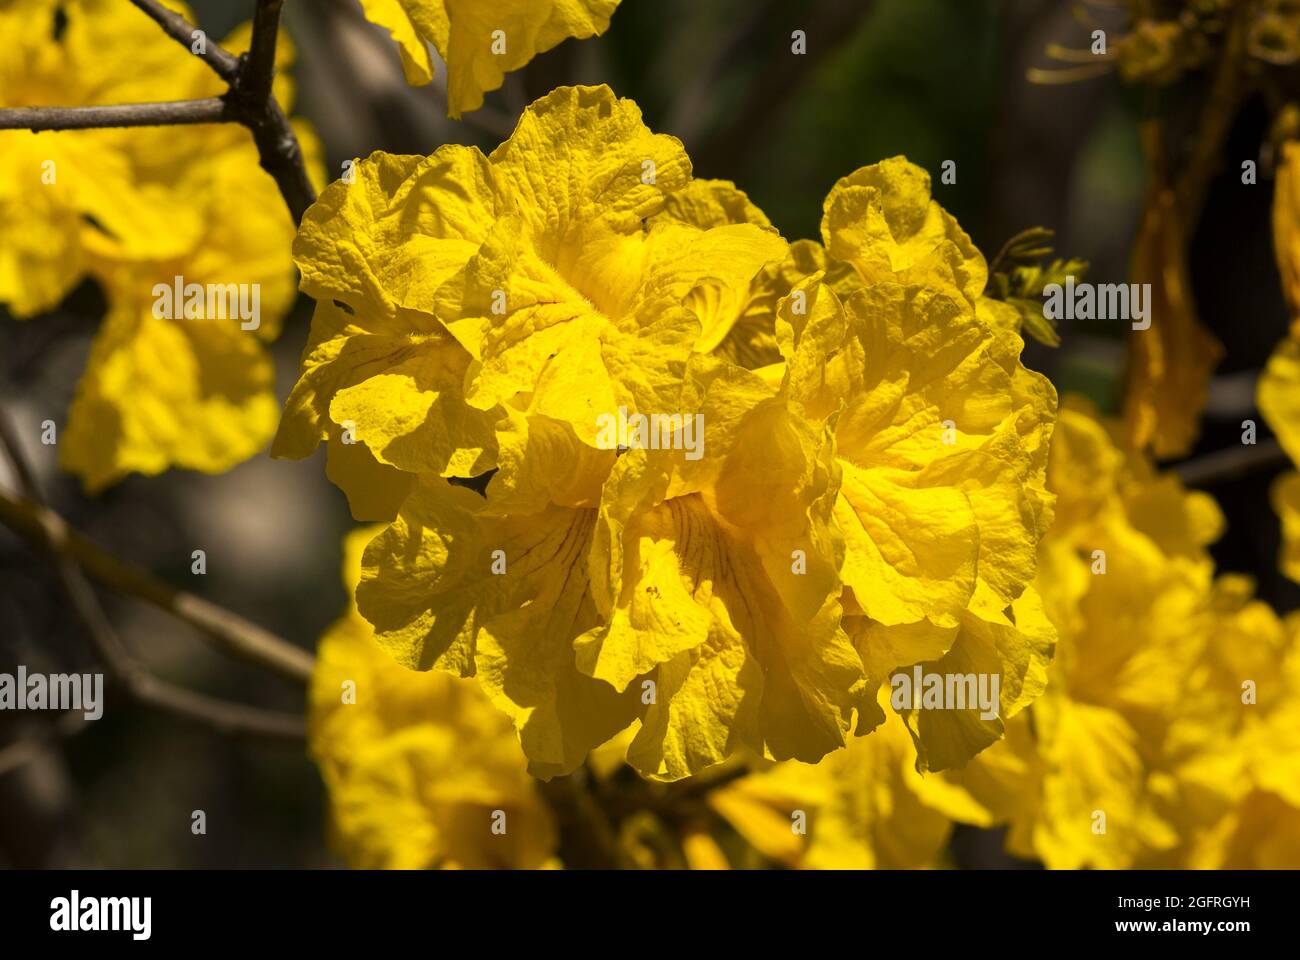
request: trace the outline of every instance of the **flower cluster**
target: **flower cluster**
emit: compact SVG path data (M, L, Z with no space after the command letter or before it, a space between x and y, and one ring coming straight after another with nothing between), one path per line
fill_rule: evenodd
M330 471L360 518L391 521L366 548L356 602L380 643L405 667L474 676L515 724L532 773L545 778L574 771L592 749L632 726L627 760L646 777L670 780L693 775L743 748L755 755L813 762L884 721L876 692L894 669L915 663L1000 676L997 710L903 711L924 768L957 766L1001 736L1003 724L1041 691L1055 636L1030 583L1052 504L1043 480L1056 397L1048 381L1021 365L1017 311L983 296L988 267L954 219L930 198L929 176L901 158L864 168L838 182L825 202L822 243L788 244L729 182L694 181L680 142L647 130L636 107L605 88L561 88L530 106L510 139L491 154L449 145L427 158L376 154L357 165L355 182L331 185L305 218L294 248L305 290L319 302L310 340L273 452L302 457L326 440ZM700 456L684 456L678 431L634 432L616 450L601 442L601 421L616 415L642 423L703 423Z
M1294 862L1294 852L1270 847L1269 835L1288 837L1300 822L1299 745L1291 731L1300 634L1253 597L1248 578L1216 574L1206 547L1222 532L1222 514L1208 495L1186 491L1172 474L1157 474L1146 459L1116 443L1119 427L1101 422L1085 405L1071 402L1061 409L1048 483L1058 497L1056 523L1043 544L1038 581L1060 640L1044 694L1009 725L1007 736L964 768L922 785L922 796L955 819L983 826L1006 823L1008 850L1051 867L1256 866ZM1274 811L1266 823L1248 812L1260 805Z
M1246 577L1216 574L1206 548L1223 526L1216 504L1117 444L1121 425L1101 420L1083 401L1071 400L1063 407L1053 441L1049 485L1057 497L1057 522L1042 543L1036 583L1060 640L1042 695L1007 722L1005 736L957 769L922 775L903 717L891 712L887 690L877 696L887 719L871 736L852 740L817 763L769 762L749 755L732 760L754 771L706 794L711 813L737 833L746 846L729 848L721 863L819 868L911 868L943 865L954 823L1007 827L1008 852L1053 868L1103 867L1267 868L1293 865L1300 849L1300 717L1300 621L1280 618L1253 598ZM453 824L413 780L387 792L357 796L358 826L342 826L343 848L354 863L372 862L355 853L381 809L412 810L435 826ZM629 729L593 752L587 766L605 778L639 734ZM360 616L347 620L366 638L374 668L416 684L424 677L386 661ZM656 848L679 843L684 865L711 865L692 850L722 832L659 837ZM430 686L429 699L407 722L457 723ZM523 758L505 726L498 725L499 742L478 756ZM482 760L467 758L448 780L478 782ZM498 803L503 807L534 803L531 786L519 784ZM624 842L635 849L636 830L662 835L663 826L627 824ZM333 672L316 701L338 703L338 680ZM400 848L396 838L375 834L390 851ZM359 716L386 710L375 699ZM351 795L335 785L335 806ZM470 835L486 835L481 816ZM322 647L332 663L332 634Z
M1220 510L1206 494L1186 491L1173 475L1155 473L1146 459L1115 442L1121 425L1101 421L1087 404L1072 398L1063 405L1052 444L1048 486L1057 497L1055 523L1042 543L1036 585L1060 638L1043 695L1007 723L1006 736L960 768L935 776L916 776L895 736L862 741L814 766L788 762L748 777L711 797L712 805L769 859L803 867L908 867L941 865L953 822L1006 827L1009 853L1053 867L1269 867L1295 863L1294 837L1300 825L1300 754L1294 705L1300 649L1300 624L1280 621L1266 605L1251 599L1251 583L1240 576L1216 576L1206 548L1222 531ZM807 839L791 838L790 822L802 810L808 817Z

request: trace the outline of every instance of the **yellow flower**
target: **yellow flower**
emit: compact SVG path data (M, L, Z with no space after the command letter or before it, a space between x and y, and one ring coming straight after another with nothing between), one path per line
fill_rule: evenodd
M267 443L277 423L272 364L262 342L274 338L295 296L290 248L294 228L272 179L259 168L257 152L247 131L234 124L40 133L0 131L0 226L0 296L20 318L53 307L78 281L90 275L104 288L109 307L69 413L61 450L62 464L94 492L132 472L155 474L173 465L217 473L253 455ZM87 105L217 96L223 83L136 8L106 0L75 0L61 5L21 0L0 13L14 42L0 52L1 99L5 105ZM202 291L202 316L186 317L185 305L174 297L176 277ZM313 171L319 167L310 130L299 129ZM245 26L226 42L235 51L246 48L250 33ZM289 107L292 85L282 73L275 90ZM292 63L292 49L285 39L279 52L282 66ZM209 302L220 319L206 316Z
M742 835L744 839L767 858L785 866L806 869L913 869L939 866L952 831L952 821L917 794L923 779L913 768L914 753L905 727L898 717L890 717L872 736L853 739L846 748L831 754L815 765L791 761L754 773L709 794L709 804Z
M770 383L787 377L789 395L809 417L836 420L835 453L842 482L835 509L835 525L845 538L845 627L854 639L871 682L863 688L859 733L881 720L873 692L895 669L924 661L928 670L996 673L1003 679L999 716L1009 718L1041 691L1055 633L1026 584L1032 579L1036 545L1050 520L1050 499L1043 480L1055 393L1046 379L1023 368L1017 318L1004 305L980 296L988 278L985 263L954 219L932 200L926 172L899 157L858 171L838 183L826 200L822 245L800 240L783 263L767 267L728 314L733 324L714 352L758 371ZM910 712L922 766L938 769L960 764L1001 734L1001 720L979 718L976 711ZM698 181L674 196L668 214L698 224L762 221L746 197L726 181Z
M604 33L620 0L360 0L367 18L388 30L399 47L406 79L415 86L431 82L435 66L427 45L432 43L446 65L448 113L453 119L481 107L484 93L501 87L506 73L523 68L531 59L571 37L583 39Z
M1060 637L1044 694L1010 723L1006 738L979 755L963 770L949 774L942 789L958 784L976 811L952 812L957 818L984 825L1007 822L1009 850L1053 868L1124 867L1173 849L1179 840L1169 812L1160 801L1171 727L1216 622L1211 589L1213 565L1205 547L1220 533L1223 518L1209 496L1184 490L1174 475L1158 475L1141 455L1126 456L1092 410L1072 401L1061 409L1052 446L1048 485L1057 496L1057 519L1042 546L1036 588Z
M1163 752L1165 776L1162 793L1167 817L1179 827L1180 846L1152 865L1200 868L1294 868L1300 865L1300 766L1300 622L1294 615L1283 622L1265 603L1253 599L1253 584L1247 577L1226 575L1216 584L1213 599L1214 624L1199 659L1183 688Z
M1270 358L1257 386L1257 405L1293 464L1300 463L1300 341L1293 332L1281 341ZM1281 569L1290 579L1300 580L1300 474L1290 472L1275 480L1272 491L1272 503L1281 520L1282 530Z
M1044 543L1036 585L1061 636L1044 695L1008 725L1007 735L960 771L921 784L921 797L958 820L988 826L1005 822L1009 850L1053 868L1199 867L1295 867L1300 825L1300 720L1294 708L1300 676L1300 621L1281 622L1267 605L1253 599L1251 581L1238 575L1215 578L1207 547L1223 528L1219 508L1204 494L1185 491L1175 476L1158 474L1141 454L1125 454L1089 408L1072 402L1062 409L1053 445L1049 484L1057 495L1057 521Z
M490 867L533 868L551 864L556 835L549 810L539 798L507 718L493 708L474 681L438 673L417 673L398 666L375 644L371 628L350 603L348 612L322 636L310 693L309 716L310 746L329 791L333 843L351 866L361 868ZM351 590L359 577L361 549L374 531L362 529L350 534L345 543L345 581Z
M1037 545L1051 520L1052 499L1043 482L1057 397L1048 380L1021 365L1018 324L999 313L1005 306L983 298L987 265L953 218L931 199L928 174L898 157L842 178L826 200L822 229L828 257L853 266L853 275L833 282L842 293L852 335L827 370L850 369L841 383L818 388L818 403L842 402L835 428L837 460L844 477L834 514L845 537L846 621L875 685L899 668L921 663L926 671L1000 676L998 716L982 718L980 710L907 711L921 767L938 770L960 765L1001 735L1003 723L1041 692L1055 634L1032 590ZM872 724L881 718L869 700L863 714Z
M520 414L505 428L515 437L538 419L594 447L601 412L674 409L686 361L709 324L714 302L747 285L763 265L784 256L785 244L769 227L741 224L704 230L671 220L643 226L689 178L690 164L678 141L646 130L635 105L599 88L561 88L529 107L512 138L486 158L473 147L445 146L428 158L376 155L356 166L356 184L334 183L307 214L294 248L305 290L320 302L303 362L303 374L290 399L272 453L301 458L327 438L331 447L365 445L354 471L340 462L335 475L353 500L372 487L376 466L414 474L472 477L500 465L494 426L512 410ZM393 479L394 495L361 519L391 519L406 488Z
M179 130L170 131L184 153L149 156L148 146L160 147L165 142L158 130L107 129L57 132L0 131L0 221L4 226L0 255L0 298L16 316L27 317L56 306L86 273L83 239L91 230L110 235L129 248L159 255L180 254L200 233L201 221L188 204L175 203L162 176L188 176L192 154ZM178 92L168 80L189 88L207 67L165 35L140 11L106 0L77 0L60 6L45 0L15 0L0 11L0 28L9 41L0 53L0 105L7 107L100 104L176 99Z
M1005 677L999 711L1009 717L1038 693L1052 635L1026 589L1051 503L1041 480L1055 397L1046 381L1022 368L1019 337L985 320L983 259L930 198L924 174L899 159L848 178L827 239L857 259L834 264L812 243L790 250L746 196L726 181L693 182L679 142L647 131L635 106L603 88L561 88L527 109L514 135L488 158L471 148L443 147L430 158L375 156L358 166L356 183L332 185L307 215L295 249L305 289L322 304L274 450L303 457L324 439L355 511L378 475L384 481L365 506L394 521L368 548L357 602L380 642L404 666L477 676L495 704L513 718L534 776L565 775L619 731L634 727L627 760L644 776L672 781L721 762L737 751L813 762L844 744L856 710L870 713L859 734L881 722L874 699L888 669L947 654ZM958 762L983 745L960 728L912 718L937 765ZM854 638L843 623L846 599L859 626L899 631L893 646Z

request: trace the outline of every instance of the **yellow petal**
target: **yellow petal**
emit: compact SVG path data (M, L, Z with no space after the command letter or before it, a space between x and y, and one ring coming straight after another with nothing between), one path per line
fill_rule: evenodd
M628 725L634 716L633 697L619 695L609 684L581 675L573 664L574 639L597 624L585 569L595 511L553 507L540 514L494 517L487 513L491 504L476 493L438 479L421 479L404 504L396 521L369 545L357 598L360 611L375 627L377 640L402 664L421 671L436 667L465 675L477 675L495 704L513 718L534 776L547 777L569 773L582 762L588 751Z
M254 455L268 443L277 420L272 361L255 335L239 330L238 321L155 319L147 300L114 307L103 322L72 404L61 448L61 465L81 477L88 492L94 492L132 472L155 474L174 466L217 474Z
M408 83L427 84L433 77L433 64L425 44L433 43L447 66L448 112L453 119L482 105L484 93L501 87L505 73L522 68L535 56L550 49L569 37L584 39L604 32L620 0L361 0L367 18L388 29L399 46Z
M821 231L829 256L853 265L867 285L886 278L951 292L973 302L985 289L988 266L956 220L931 199L930 174L899 156L859 169L838 181L825 199Z
M1282 529L1282 544L1279 562L1283 573L1291 579L1300 581L1300 474L1293 471L1282 475L1274 482L1271 493L1272 504L1281 521Z
M370 626L351 609L322 636L309 694L309 743L329 792L332 841L352 867L363 868L419 868L433 866L536 868L549 863L557 837L550 813L539 797L507 718L496 710L474 682L435 672L414 672L395 663L374 641ZM360 549L375 531L359 529L346 543L345 581L351 590L360 574Z
M911 746L901 722L895 717L870 737L854 739L845 749L834 752L815 766L791 761L747 777L710 795L710 804L761 852L780 863L808 869L912 869L937 866L951 833L951 822L918 795L921 779L911 768Z
M1293 463L1300 462L1300 340L1293 336L1288 336L1281 341L1271 355L1257 386L1257 400L1259 408Z
M1272 231L1275 257L1282 280L1282 288L1293 317L1293 334L1300 333L1297 322L1300 317L1300 144L1289 142L1282 146L1276 169L1272 214Z

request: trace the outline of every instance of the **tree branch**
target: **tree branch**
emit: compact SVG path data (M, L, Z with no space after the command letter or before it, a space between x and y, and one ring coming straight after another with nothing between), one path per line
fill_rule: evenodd
M146 602L197 628L221 650L274 672L300 684L305 684L311 676L314 660L309 653L224 608L158 580L142 569L118 558L70 528L57 513L32 501L19 499L0 489L0 522L31 543L72 559L88 575L98 582Z
M78 107L24 108L0 110L0 129L54 130L218 122L238 122L249 129L257 146L261 167L274 178L297 224L316 196L306 171L302 150L288 118L272 93L279 20L284 0L258 0L249 52L238 58L209 40L199 55L230 87L224 97L171 103ZM196 27L155 0L130 0L137 7L157 22L169 36L191 50Z
M230 119L250 129L259 154L260 165L275 180L296 224L300 223L306 210L315 200L316 195L307 173L301 147L285 113L271 91L280 12L284 0L258 0L249 53L237 58L209 40L201 57L230 86L223 99ZM130 0L158 23L166 33L188 49L192 49L194 26L182 17L165 8L156 0Z
M226 101L220 98L208 98L199 100L95 106L13 108L0 109L0 130L25 129L35 132L98 128L215 123L236 121Z
M160 680L135 660L117 635L92 588L76 561L56 548L67 527L60 521L43 528L45 545L51 550L59 577L77 615L84 624L92 644L116 682L134 699L140 703L207 726L219 732L232 735L254 735L297 742L305 738L305 723L301 717L262 710L210 697ZM11 463L29 501L38 506L42 503L36 483L5 418L0 415L0 448ZM54 512L41 509L42 522L58 516Z
M180 15L162 5L158 0L130 0L134 5L158 23L166 33L186 48L192 50L194 41L193 35L197 28ZM239 68L239 58L226 51L216 43L205 43L205 52L198 54L223 80L229 82L233 80Z
M240 70L241 83L246 87L245 91L250 97L263 102L270 98L275 70L275 60L280 12L283 5L283 0L259 0L254 17L250 46Z

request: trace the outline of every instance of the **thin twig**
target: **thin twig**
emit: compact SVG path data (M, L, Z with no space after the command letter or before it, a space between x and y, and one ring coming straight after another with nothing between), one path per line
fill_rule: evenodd
M27 497L34 498L39 497L39 489L33 472L25 457L21 453L21 448L6 416L0 414L0 448L5 451L6 458L18 480L20 488Z
M114 630L85 576L70 558L56 555L56 564L60 578L76 612L85 625L94 646L115 680L121 684L131 698L143 704L209 727L217 732L229 735L251 735L294 741L305 740L305 724L301 717L268 711L229 702L198 693L161 680L149 672L131 656Z
M187 48L193 50L194 36L197 28L180 15L162 5L158 0L130 0L133 4L158 23L167 34ZM228 82L233 80L239 68L239 58L226 51L218 45L205 40L204 52L197 54L224 80Z
M223 98L234 120L249 128L257 148L261 167L274 178L296 224L300 223L306 210L315 200L315 190L308 176L301 147L286 115L272 92L275 53L282 0L258 0L249 54L237 58L209 40L201 57L230 86ZM155 0L130 0L159 24L167 34L190 50L196 28L182 17L168 10Z
M198 629L218 648L301 684L307 683L314 667L311 654L227 609L156 579L146 571L115 556L70 528L57 513L35 502L19 499L0 489L0 522L32 543L74 560L84 572L98 582L157 607Z
M12 108L0 110L0 130L25 129L35 132L105 128L233 122L237 120L226 101L220 98L207 98L198 100L93 106Z
M1270 439L1255 444L1228 448L1180 463L1172 469L1187 487L1204 488L1237 479L1258 470L1264 470L1284 465L1289 461L1278 440Z
M118 636L79 565L72 557L53 548L66 533L66 525L45 527L45 542L51 549L59 577L77 615L85 627L92 644L117 683L137 702L207 726L219 732L231 735L254 735L283 740L300 741L305 738L305 724L301 717L258 709L213 698L160 680L134 659ZM26 496L32 504L43 505L33 472L27 464L5 417L0 416L0 449L11 463ZM40 514L43 520L58 516L47 510Z

